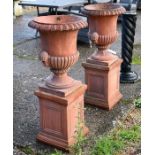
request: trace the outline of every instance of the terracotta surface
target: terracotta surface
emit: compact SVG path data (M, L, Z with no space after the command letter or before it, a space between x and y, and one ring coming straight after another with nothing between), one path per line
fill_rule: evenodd
M109 45L115 41L118 35L117 28L117 21L118 15L124 13L125 11L126 10L122 7L118 5L110 3L100 3L96 4L86 5L82 11L82 12L88 16L89 30L89 31L88 35L91 41L96 45L97 49L91 57L94 59L102 61L105 61L117 59L114 55L109 52L108 53L108 49Z
M29 22L29 26L36 29L40 32L41 42L41 46L42 50L40 54L40 58L44 65L49 68L54 74L53 76L51 75L47 78L45 83L39 86L39 89L35 91L35 95L38 96L40 105L40 122L41 130L39 134L37 135L37 139L41 141L60 148L68 150L70 146L74 144L75 142L76 133L78 120L82 122L82 129L84 135L88 133L88 129L84 126L84 94L86 90L87 86L83 84L79 81L77 81L68 76L67 73L68 69L78 60L79 54L77 50L77 38L78 30L87 26L87 23L82 20L79 17L66 15L55 15L51 16L44 16L38 17L33 20ZM80 115L80 117L77 116Z
M69 68L77 61L79 56L79 52L77 50L77 38L78 30L87 26L87 23L80 18L75 16L58 15L54 15L52 16L45 16L37 17L29 23L29 26L36 29L40 32L41 42L41 46L42 50L40 54L40 58L43 63L46 67L49 67L54 74L54 76L49 76L46 81L46 84L51 87L56 88L65 88L70 87L74 85L74 80L66 74Z
M86 103L98 106L102 108L110 109L119 101L122 96L119 90L120 65L121 65L122 60L115 55L110 52L109 47L117 38L118 36L117 27L117 23L118 15L119 15L125 12L125 9L119 5L111 3L100 3L96 4L93 4L85 6L82 10L82 12L88 16L89 30L89 31L88 35L93 44L97 47L96 51L89 57L83 65L85 69L85 80L87 85L88 83L88 89L85 97L85 101Z
M48 89L50 88L45 85L41 85L37 91L35 91L35 95L37 95L39 99L40 107L40 122L41 130L37 136L38 140L43 142L57 147L62 149L69 150L69 147L73 145L76 141L75 136L76 138L77 125L79 120L83 123L82 130L83 128L83 133L85 136L88 132L88 128L84 125L84 94L86 89L86 85L81 84L78 80L74 86L70 90L66 89L59 90L54 90Z
M104 109L111 110L116 103L122 98L122 96L119 90L120 69L120 65L121 65L122 61L121 59L117 59L116 61L109 65L103 62L99 63L90 58L88 58L86 62L82 64L85 69L85 80L88 87L85 97L85 103L97 106Z

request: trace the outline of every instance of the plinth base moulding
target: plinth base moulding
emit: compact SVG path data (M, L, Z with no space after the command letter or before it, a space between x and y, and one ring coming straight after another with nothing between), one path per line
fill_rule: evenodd
M35 91L35 95L38 96L40 105L40 122L41 130L39 134L37 136L37 140L44 142L62 149L69 150L69 147L73 145L76 141L76 134L79 118L82 123L83 134L85 135L88 133L88 129L84 124L84 94L87 87L87 86L78 81L75 81L75 83L73 87L64 89L56 89L50 88L44 84L39 86L39 89Z
M85 69L85 80L88 87L85 97L85 103L97 106L104 109L111 110L116 103L122 98L122 95L119 90L120 69L120 66L122 62L122 59L118 58L114 60L108 61L97 61L89 57L86 62L82 64Z

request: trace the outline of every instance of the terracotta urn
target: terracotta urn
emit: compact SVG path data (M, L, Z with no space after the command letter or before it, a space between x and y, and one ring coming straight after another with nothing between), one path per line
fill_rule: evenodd
M54 76L51 76L47 78L46 83L48 86L56 88L65 88L70 87L74 84L74 80L70 77L67 74L68 69L77 61L79 56L79 52L77 50L77 38L78 30L87 26L87 23L80 18L75 16L58 15L55 15L51 16L47 16L37 17L29 23L29 26L36 29L40 32L41 42L41 46L42 50L40 54L40 58L43 63L46 67L49 67L54 74Z
M43 16L37 17L33 20L29 22L29 26L38 30L40 34L41 42L41 46L40 59L45 66L50 68L54 75L50 75L45 81L45 83L40 84L38 89L35 91L35 95L39 98L40 108L40 125L41 129L38 135L37 134L37 139L41 141L60 148L68 150L70 146L74 144L76 141L77 125L79 121L83 122L81 126L81 130L84 135L88 133L88 129L84 123L84 96L87 86L79 81L73 79L69 76L67 74L68 69L78 60L79 54L77 50L77 38L78 30L87 26L87 22L84 21L80 18L75 16L63 15L53 15L51 16Z
M117 20L119 15L125 12L125 9L119 5L111 3L97 3L99 4L94 4L85 6L82 12L88 16L89 30L89 31L88 35L90 40L95 44L98 49L99 50L96 50L92 56L93 59L104 61L107 61L115 58L115 57L108 49L110 45L111 44L116 40L118 36L117 27Z
M109 49L110 45L116 40L118 36L117 27L117 20L119 15L125 12L125 9L121 6L117 4L109 3L97 3L99 4L94 4L86 5L82 10L82 11L88 18L89 30L88 34L89 38L92 42L97 48L91 56L87 58L86 63L83 63L83 67L85 68L85 75L86 83L88 87L85 98L85 102L89 104L95 105L105 109L112 109L113 106L119 101L122 96L120 92L119 91L119 87L120 65L122 61L117 55L113 54L112 50Z

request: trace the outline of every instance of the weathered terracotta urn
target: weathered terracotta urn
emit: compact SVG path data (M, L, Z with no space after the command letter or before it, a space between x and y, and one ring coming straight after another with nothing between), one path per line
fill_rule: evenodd
M41 47L40 58L42 62L45 66L50 68L54 75L51 74L45 81L45 83L40 85L38 90L35 91L35 95L37 95L39 99L40 105L40 118L41 130L37 137L37 139L44 142L64 149L68 149L70 145L75 144L76 130L78 121L84 122L84 111L83 107L84 101L84 94L87 86L83 84L79 81L74 80L69 76L67 74L68 69L78 60L79 54L77 50L77 38L78 30L87 26L87 23L80 18L75 16L63 15L55 15L51 16L45 16L37 17L33 20L29 22L29 26L36 29L40 32L41 42ZM82 128L83 130L83 134L86 134L88 131L83 122Z
M89 38L92 42L97 48L93 54L88 58L87 57L86 63L83 63L83 67L85 68L85 75L86 83L88 84L88 88L86 93L85 100L86 103L98 106L102 108L109 109L109 110L119 101L122 96L120 92L119 91L119 85L120 67L122 60L116 56L113 51L109 49L110 44L111 44L116 40L118 36L117 27L117 20L119 15L125 12L125 9L119 5L111 3L100 3L96 4L92 4L85 6L82 10L82 12L88 16L89 32L88 34Z

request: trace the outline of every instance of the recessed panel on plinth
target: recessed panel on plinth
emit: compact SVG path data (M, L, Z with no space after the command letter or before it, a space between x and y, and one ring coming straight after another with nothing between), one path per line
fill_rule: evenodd
M88 133L88 129L84 126L84 94L86 89L86 85L81 84L80 82L76 82L76 83L72 88L68 89L55 90L50 88L45 85L41 85L38 90L35 91L35 95L38 96L40 105L40 124L41 130L37 136L38 140L57 147L62 149L69 150L69 147L73 145L75 143L76 139L75 140L78 122L79 120L83 123L83 127L82 127L84 135Z
M122 63L122 60L118 58L118 59L109 63L102 62L98 63L96 60L96 62L90 58L88 58L86 63L84 63L82 64L85 69L85 80L88 87L85 97L85 103L97 106L104 109L112 109L112 108L122 97L121 93L119 91L120 64Z

